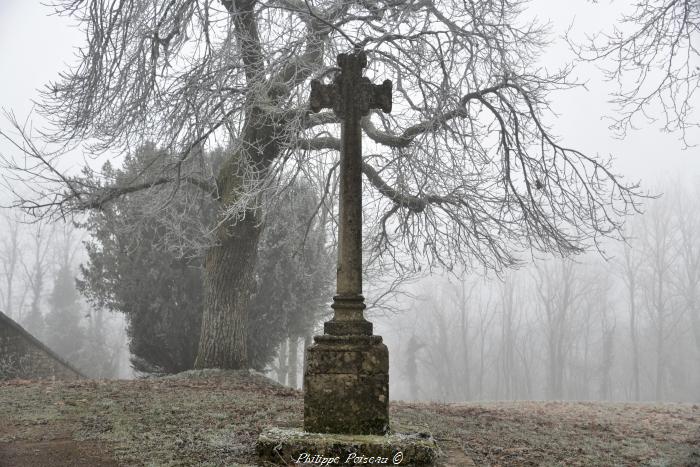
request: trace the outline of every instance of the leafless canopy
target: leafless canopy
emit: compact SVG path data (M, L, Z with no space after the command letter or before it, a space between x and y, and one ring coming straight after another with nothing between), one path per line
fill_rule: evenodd
M598 62L603 66L608 80L618 82L618 90L613 97L613 103L617 105L618 116L614 118L612 128L623 137L633 126L635 117L642 117L652 121L656 119L653 106L660 105L663 113L663 129L667 131L679 131L686 147L690 143L686 138L688 130L700 125L697 113L693 113L694 105L697 101L697 93L700 88L700 3L696 0L638 0L632 4L632 12L622 16L619 28L615 28L612 33L589 37L588 43L583 46L572 44L579 57L587 61Z
M365 222L375 257L414 266L419 259L449 268L466 263L496 268L515 263L515 251L531 248L567 253L579 251L601 236L616 235L623 215L635 206L636 187L621 184L605 161L562 145L548 129L548 95L552 90L570 87L567 67L553 73L537 67L536 58L546 45L546 28L521 19L525 1L397 0L61 0L54 5L58 13L75 18L85 32L86 42L80 50L78 64L45 89L40 109L52 124L43 141L61 148L82 141L93 155L105 151L130 151L149 140L169 155L157 177L116 185L87 170L80 176L67 176L57 169L61 151L46 153L17 125L26 139L13 138L30 163L4 157L18 178L34 183L49 182L53 190L39 190L36 197L21 197L21 206L39 213L69 212L97 208L117 197L148 189L159 202L166 202L174 187L190 184L220 202L222 215L237 216L259 205L263 193L280 189L290 177L322 173L327 195L339 149L338 122L332 111L313 115L308 110L309 78L331 79L335 71L335 54L362 47L369 56L368 76L374 80L391 79L394 83L394 111L389 115L374 113L364 119ZM201 146L225 145L232 156L223 168L238 179L234 191L222 192L221 175L201 168Z

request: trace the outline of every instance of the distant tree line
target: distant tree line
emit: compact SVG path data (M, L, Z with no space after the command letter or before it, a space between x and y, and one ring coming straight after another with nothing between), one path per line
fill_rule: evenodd
M90 377L103 378L116 377L119 371L121 338L120 331L101 308L90 308L81 298L76 288L75 277L80 259L80 232L70 223L49 224L45 222L33 222L12 211L3 211L0 220L3 234L0 238L0 262L2 266L2 282L0 286L0 309L49 347Z
M453 401L493 399L527 399L700 401L700 224L700 189L669 186L665 196L649 202L645 213L632 219L627 227L628 243L605 244L607 263L597 254L562 259L544 258L503 276L501 281L469 276L465 281L433 278L421 288L432 291L424 294L405 318L410 325L401 329L394 353L393 397Z

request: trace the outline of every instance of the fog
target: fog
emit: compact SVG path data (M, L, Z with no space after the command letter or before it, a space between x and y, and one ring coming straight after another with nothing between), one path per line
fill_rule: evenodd
M606 247L606 261L596 252L568 259L538 258L518 270L508 271L499 279L475 275L465 278L429 277L410 287L416 298L401 301L407 312L399 316L385 316L377 320L392 352L391 381L392 398L441 401L533 399L631 401L700 401L700 323L696 293L700 247L695 234L700 220L700 198L696 188L668 184L665 197L650 202L646 214L633 220L628 229L629 242Z
M522 266L500 274L479 270L457 276L437 269L401 286L401 292L392 297L391 311L370 310L369 316L389 347L391 399L450 401L528 399L639 401L700 401L700 217L700 159L697 147L687 148L677 134L661 132L656 121L643 121L624 138L616 138L605 119L615 111L608 99L614 83L606 83L595 65L579 65L577 75L587 86L555 94L552 105L559 118L548 122L567 145L601 156L613 155L615 171L657 197L644 200L643 212L628 220L627 243L608 241L586 254L563 259L539 253L521 254ZM67 322L53 321L52 328L32 324L32 312L48 317L55 306L61 270L76 277L87 256L81 243L86 233L68 224L36 224L16 210L3 209L0 219L0 309L49 344L70 332L80 333L81 348L57 350L92 377L131 378L124 315L92 308L83 297L76 297ZM74 60L73 52L83 35L63 18L46 15L47 8L35 2L0 1L0 98L0 106L23 120L30 114L37 91ZM548 67L573 59L562 37L571 25L572 38L606 27L619 12L615 6L583 1L557 2L533 1L532 14L552 24L553 45L541 60ZM83 162L83 154L77 149L61 161L65 170L76 170ZM9 181L2 188L3 205L10 204ZM700 132L697 128L687 134L689 142L700 143ZM0 153L9 155L14 149L5 141L0 142ZM109 156L118 166L122 156ZM33 124L40 128L42 121L34 116ZM274 377L278 362L268 369Z

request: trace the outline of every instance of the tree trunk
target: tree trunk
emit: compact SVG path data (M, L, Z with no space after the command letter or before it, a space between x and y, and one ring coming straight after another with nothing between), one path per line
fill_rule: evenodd
M576 387L572 388L574 395L574 399L583 400L590 400L590 387L589 383L591 379L590 374L589 375L591 369L589 364L590 356L590 338L591 328L590 315L592 314L592 310L588 310L584 338L584 350L583 367L581 372L582 376L580 383Z
M639 369L640 365L639 360L639 349L637 335L637 323L636 306L634 293L635 289L634 281L630 280L629 292L630 310L630 337L632 345L632 373L633 381L634 401L640 401L640 382Z
M665 293L664 260L657 259L656 264L657 294L655 307L657 316L656 321L656 367L655 398L656 401L662 401L664 397L664 390L665 368L666 365L665 356L666 351L665 346L665 308L664 303ZM658 258L660 254L656 253Z
M204 285L205 303L198 354L195 363L195 368L216 368L239 369L248 367L246 342L247 338L246 325L251 280L257 254L257 245L262 229L255 212L247 211L244 219L220 225L217 229L219 244L209 249L206 256Z
M526 345L527 339L523 339L523 343L521 355L521 359L524 378L524 394L519 393L519 398L528 400L533 398L532 382L530 365L527 356L527 349Z
M547 346L548 353L547 358L547 372L546 383L547 381L546 397L549 401L555 399L556 395L556 384L555 380L556 364L556 356L554 340L553 331L549 330Z
M288 362L288 385L293 388L297 389L298 358L298 340L299 340L297 336L290 336L289 339Z
M240 369L248 367L247 350L247 314L253 273L257 257L257 245L263 229L257 211L248 208L242 215L218 224L215 233L218 244L208 250L205 261L204 288L205 302L198 353L194 368L211 368ZM222 166L217 177L220 207L222 211L236 203L239 193L246 181L242 179L239 162L252 165L252 169L262 176L272 162L279 154L279 143L275 135L274 123L258 108L252 107L246 116L246 121L242 134L244 155L236 151Z
M281 384L286 385L287 383L287 345L287 339L283 339L280 345L278 356L277 381Z
M479 366L478 389L478 400L483 400L483 386L484 378L485 356L484 357L485 349L485 331L482 330L482 333L480 337L480 362Z
M700 374L700 313L698 310L697 306L693 303L689 310L694 338L697 350L696 352L698 365L699 365L697 374Z
M665 364L666 366L665 357L664 334L664 322L662 313L659 313L658 317L659 323L657 324L656 337L656 357L655 380L655 401L661 401L664 399L664 394Z
M464 386L462 394L465 401L471 400L471 377L469 364L470 356L469 350L470 350L468 311L466 308L464 293L464 284L462 281L461 310L461 328L462 350L463 356Z
M612 379L611 374L614 357L614 343L615 339L614 326L613 328L604 330L603 337L603 360L601 392L601 400L612 400Z

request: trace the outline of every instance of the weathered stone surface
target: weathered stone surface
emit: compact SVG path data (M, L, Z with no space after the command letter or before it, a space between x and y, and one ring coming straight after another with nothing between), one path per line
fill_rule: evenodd
M45 345L38 340L2 312L0 312L0 380L13 378L34 379L44 379L53 378L67 380L83 378L82 374Z
M383 436L371 435L353 435L310 433L295 429L271 428L262 432L255 447L261 461L276 465L328 465L339 466L372 465L430 466L435 464L437 456L437 447L433 438L426 434L392 434Z
M380 336L372 336L365 339L360 336L337 337L333 336L315 336L316 344L308 348L305 374L348 374L367 375L382 374L387 375L389 369L388 352Z
M343 336L350 335L358 335L371 336L373 333L373 327L372 323L366 320L363 315L363 311L366 306L364 303L364 297L359 293L348 296L338 294L333 297L333 303L331 306L334 310L334 316L332 320L324 323L324 334L329 335ZM338 284L341 284L339 277Z
M304 429L309 432L327 433L384 434L389 430L388 403L389 397L388 350L379 336L316 336L316 343L307 349L304 377Z
M361 118L374 108L379 108L388 114L392 106L392 83L387 80L379 87L361 74L367 63L366 54L359 49L349 54L338 54L337 61L340 71L331 84L323 84L318 81L311 81L310 108L316 113L330 107L342 119L340 156L338 255L336 294L333 299L334 318L324 324L325 336L316 336L314 345L307 349L304 376L304 429L310 432L370 434L385 434L389 428L388 405L388 350L379 337L373 335L373 325L364 318L365 303L362 293L362 137Z
M348 320L341 320L333 319L324 323L324 331L325 335L334 335L338 336L353 335L365 335L370 336L372 335L373 327L372 323L364 319Z

